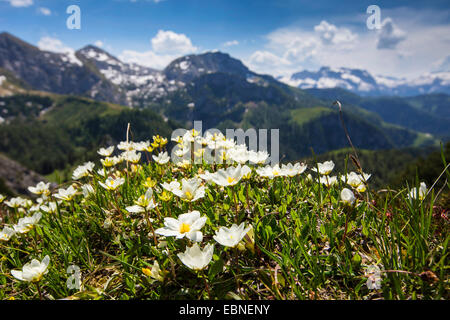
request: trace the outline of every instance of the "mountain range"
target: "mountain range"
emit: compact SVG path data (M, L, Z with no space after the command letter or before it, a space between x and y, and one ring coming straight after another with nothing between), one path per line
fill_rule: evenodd
M45 175L91 157L100 145L114 143L124 138L127 121L132 123L133 138L148 138L158 127L166 136L177 127L189 128L194 120L203 120L203 130L214 127L222 130L230 128L280 129L280 156L285 160L295 160L311 155L311 148L317 154L348 147L348 142L343 130L338 111L331 103L338 98L343 104L343 115L354 144L360 148L375 150L436 145L450 136L450 96L445 93L445 82L439 77L444 93L427 94L431 87L423 94L416 96L386 96L379 87L380 79L360 70L342 69L340 73L324 67L320 76L305 71L292 76L297 80L310 78L319 83L322 76L344 79L354 86L345 88L317 88L313 85L306 89L290 85L271 76L254 73L239 60L221 52L211 52L180 57L161 70L123 62L104 50L91 45L74 52L58 53L44 51L8 33L0 33L0 152ZM366 85L379 86L372 94L362 94L358 91ZM51 147L54 153L44 152Z
M450 71L431 72L424 74L417 78L413 79L398 78L389 76L374 76L365 70L346 68L340 68L322 67L317 71L308 71L306 70L292 74L290 77L279 78L279 80L294 86L304 89L319 89L342 88L363 96L410 96L434 93L443 93L450 94Z

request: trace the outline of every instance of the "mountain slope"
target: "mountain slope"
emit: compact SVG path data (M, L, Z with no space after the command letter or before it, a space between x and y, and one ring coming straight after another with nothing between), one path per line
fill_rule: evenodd
M378 114L384 121L424 133L428 133L442 137L450 137L450 117L446 117L450 109L450 96L443 94L423 95L415 97L361 97L349 91L339 88L332 89L308 89L307 92L320 99L326 100L330 102L337 100L344 104L350 104Z
M417 78L410 80L384 76L374 76L365 70L346 68L337 68L323 67L316 71L303 71L292 74L291 77L280 79L291 85L304 89L310 89L314 88L318 89L341 88L345 89L363 96L384 96L388 95L405 96L410 96L433 93L443 93L450 94L450 72L435 72L424 74Z
M24 82L30 87L36 90L51 92L62 94L71 94L88 96L96 99L118 103L125 102L124 97L113 84L87 66L73 53L58 53L43 51L5 32L0 34L0 68L5 69Z

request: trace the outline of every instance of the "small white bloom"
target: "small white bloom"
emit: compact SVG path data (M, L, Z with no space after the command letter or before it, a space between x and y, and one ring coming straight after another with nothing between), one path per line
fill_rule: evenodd
M73 173L72 178L74 180L78 180L82 178L83 177L87 176L93 171L95 164L91 162L87 162L82 165L76 168Z
M132 162L130 163L136 164L140 161L141 157L141 153L138 153L134 150L130 150L132 151L126 151L121 154L121 158L125 161Z
M268 152L266 151L259 151L257 152L250 150L248 154L249 162L253 164L265 164L269 156Z
M106 183L99 182L100 185L104 188L108 190L113 191L115 190L123 184L125 183L125 179L120 177L115 179L111 177L108 177L105 182Z
M290 163L289 163L286 165L282 164L281 169L283 177L284 176L293 177L297 175L301 174L306 170L307 166L306 164L295 163L295 165L293 165Z
M181 189L175 188L171 190L172 192L183 200L192 202L204 197L205 193L205 187L200 185L201 184L201 180L196 178L192 178L187 180L183 178L181 184Z
M273 166L268 165L265 167L256 169L257 174L263 177L271 179L281 176L282 176L282 171L278 164L276 164Z
M59 199L67 201L71 201L75 196L78 190L71 185L70 187L66 189L60 188L56 194L54 196Z
M323 176L319 177L319 183L320 183L328 187L330 187L338 183L337 176L327 177L329 176Z
M160 268L159 263L156 261L155 261L152 266L151 270L147 268L143 268L143 272L148 276L149 276L155 280L162 282L164 281L164 275Z
M316 167L311 168L312 171L317 172L317 166L318 168L318 172L322 175L326 175L330 174L333 169L334 169L335 165L333 161L326 161L323 163L318 163Z
M50 213L52 214L57 212L57 203L55 202L50 202L46 205L44 205L39 208L45 212Z
M45 183L41 181L34 187L31 186L27 188L31 193L39 195L46 194L47 194L51 191L49 191L50 183Z
M131 213L141 213L153 209L158 205L154 202L153 197L153 191L150 187L148 189L144 195L140 196L138 200L135 201L135 205L127 207L126 210Z
M203 238L203 233L199 230L205 225L207 218L205 217L200 217L200 211L193 211L183 214L181 214L178 219L167 217L164 220L164 228L160 228L155 231L155 233L166 237L171 236L175 236L178 240L185 237L193 241L197 242L201 242Z
M249 174L247 170L242 171L243 167L242 168L240 164L236 167L229 167L225 170L221 169L216 172L217 173L211 174L211 181L218 185L223 186L232 186L237 184L242 178L244 174L245 173ZM246 167L248 166L243 166Z
M107 148L101 148L96 152L100 155L104 157L110 157L113 152L115 148L114 146L111 146Z
M355 201L356 199L353 193L350 189L346 188L344 188L341 192L340 196L342 201L345 203L352 205Z
M42 216L42 212L37 212L30 217L26 217L19 219L19 220L17 224L13 226L15 232L19 233L24 234L32 230L37 223L38 223Z
M49 256L47 254L41 262L35 259L28 263L23 266L22 271L16 270L12 270L11 273L16 279L23 281L32 282L36 282L40 281L43 276L48 272L48 267L50 260Z
M369 290L377 290L381 289L381 280L382 282L381 276L381 272L380 268L376 265L371 265L366 268L365 273L365 274L368 278L366 284Z
M170 161L170 157L169 157L167 152L162 152L164 153L159 153L158 156L153 155L152 157L154 160L156 162L161 165L163 165L169 162Z
M233 247L237 246L251 228L250 226L246 228L243 222L239 225L233 224L230 228L224 227L220 227L215 236L213 236L214 240L223 245L229 247Z
M1 232L0 233L0 241L9 241L12 236L16 233L14 229L9 227L5 226Z
M28 200L25 199L20 197L14 197L16 198L12 198L8 201L5 201L5 204L10 207L12 208L27 207L28 205Z
M418 196L419 200L423 200L425 197L427 193L427 187L425 183L426 182L421 182L419 188L418 192L417 193L417 188L412 188L409 194L409 198L412 199L416 199L418 194Z
M135 150L135 146L134 142L130 142L122 141L117 146L118 149L121 150L126 151L130 151Z
M81 186L82 192L84 197L87 198L90 194L94 194L95 192L93 187L91 187L93 186L89 184L85 184Z
M177 181L173 181L169 183L163 182L161 185L164 189L168 191L173 192L173 190L180 189L180 183Z
M201 270L205 268L209 264L212 259L213 254L214 250L214 245L209 244L205 246L205 247L202 251L196 242L192 247L188 247L184 253L180 253L177 255L184 264L191 269L196 270Z

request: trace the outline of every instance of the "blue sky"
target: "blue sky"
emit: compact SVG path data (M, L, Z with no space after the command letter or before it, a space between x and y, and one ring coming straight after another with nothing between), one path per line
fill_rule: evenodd
M303 69L315 70L321 66L363 68L373 73L401 77L414 77L424 73L443 69L450 53L450 1L356 1L250 0L44 0L0 0L0 31L7 31L43 49L56 51L75 50L89 44L96 44L125 61L136 62L160 69L173 59L181 55L212 50L224 51L241 60L255 71L284 76ZM74 3L81 8L81 30L69 30L66 26L66 8ZM377 4L380 8L382 26L381 30L369 30L366 25L367 6Z

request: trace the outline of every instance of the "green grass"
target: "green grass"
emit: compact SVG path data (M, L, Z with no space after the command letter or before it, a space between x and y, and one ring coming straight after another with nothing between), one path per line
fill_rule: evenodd
M439 206L439 197L449 192L448 183L442 194L432 189L423 200L410 199L408 185L396 191L354 192L356 200L351 206L343 202L340 195L342 188L351 188L339 179L337 184L329 188L308 178L309 170L294 177L261 178L253 168L249 179L243 178L236 186L224 187L206 183L204 197L190 203L161 188L161 183L194 177L203 170L216 171L225 165L190 165L182 168L170 163L161 166L154 161L137 165L123 162L110 171L110 177L124 177L124 183L114 191L107 190L98 183L106 180L94 171L88 176L72 183L79 191L72 201L59 201L56 213L47 213L40 207L42 218L28 233L14 235L9 241L0 241L0 299L63 299L208 299L380 299L449 299L449 264L448 256L449 226L448 218ZM208 219L202 229L203 239L200 245L215 244L213 259L202 271L192 271L176 256L194 243L189 240L155 236L153 231L164 226L164 218L173 217L196 209ZM36 285L13 278L10 270L20 269L33 258L41 260L47 255L51 258L48 271L39 282L40 295ZM236 248L224 247L212 238L221 226L229 226L242 223L253 228ZM131 213L125 209L133 205L149 186L153 187L153 198L158 207L141 213ZM11 209L2 202L3 226L16 224L19 218L33 214L30 208ZM380 267L381 289L368 289L366 267L375 265ZM81 289L68 289L66 282L71 275L67 270L73 264L81 269ZM162 279L154 280L143 269L151 269L156 261L160 265ZM85 197L81 191L81 184L90 184L95 191ZM55 190L43 203L55 201Z
M291 113L293 121L300 125L301 125L308 122L329 114L338 114L337 111L330 108L324 107L314 107L312 108L301 108L292 110Z

